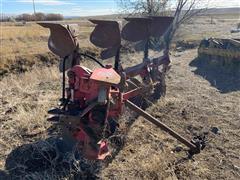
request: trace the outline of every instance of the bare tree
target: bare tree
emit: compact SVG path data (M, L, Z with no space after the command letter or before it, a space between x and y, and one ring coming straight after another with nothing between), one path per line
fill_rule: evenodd
M135 16L142 15L169 15L174 16L174 21L167 31L163 37L162 41L158 40L158 45L164 43L164 48L167 49L167 53L168 51L171 43L174 36L181 25L181 24L185 23L195 16L204 11L207 8L204 8L203 1L197 0L118 0L118 2L120 9L122 9L124 13L128 13L130 16L135 15Z
M46 14L46 16L45 20L48 21L59 21L64 19L63 15L59 14L55 14L51 13L50 14Z
M35 21L33 20L38 21L59 21L64 19L63 15L59 14L52 14L54 13L49 14L39 13L41 12L33 14L22 14L16 17L16 20L19 21Z
M152 16L155 15L165 16L167 15L174 16L174 20L172 24L163 36L158 38L150 38L149 45L155 49L161 50L164 49L164 55L169 57L169 51L172 40L177 31L182 24L188 21L193 17L203 11L202 8L197 8L201 0L119 0L119 6L124 12L129 14L129 16L148 15ZM163 96L165 95L166 91L166 85L165 80L166 74L170 68L169 63L163 63L163 67L161 73L160 80L161 84L160 88ZM202 2L206 0L202 0Z
M35 20L38 21L44 21L46 17L44 13L38 12L33 15Z
M164 15L164 14L166 11L167 5L169 0L119 0L118 3L119 6L123 13L127 13L130 15L142 15L140 14L149 15Z
M207 6L203 6L199 7L200 3L200 0L178 0L176 10L175 8L174 17L174 21L171 26L165 34L164 37L165 46L168 50L170 47L170 45L173 38L176 33L176 32L182 24L187 22L194 17L199 14L203 12L207 9Z
M32 21L33 20L33 16L30 14L25 13L23 14L22 14L16 17L16 20L19 21Z

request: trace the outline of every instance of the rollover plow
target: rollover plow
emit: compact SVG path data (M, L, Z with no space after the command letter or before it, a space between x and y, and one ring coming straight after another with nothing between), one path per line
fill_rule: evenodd
M90 41L96 46L102 49L101 56L102 60L110 58L114 58L114 66L110 65L105 65L94 57L79 51L80 48L74 31L69 25L65 26L57 24L39 23L42 26L50 29L51 33L49 40L49 49L63 60L59 69L63 73L62 88L62 97L60 100L60 106L49 111L52 116L47 120L57 123L60 127L63 139L65 139L67 143L77 147L87 159L104 159L110 154L107 141L115 132L118 127L118 119L124 111L124 106L126 106L157 126L187 146L190 150L191 154L198 153L205 147L205 143L203 139L199 138L190 141L183 137L167 126L146 112L134 103L133 99L141 95L151 93L153 90L159 97L165 94L165 75L169 67L170 62L168 50L164 51L163 55L156 58L149 58L149 42L152 37L161 37L172 23L173 17L146 17L144 18L126 18L126 24L121 30L118 21L94 20L89 20L96 25L90 37ZM133 42L142 42L144 45L144 55L141 63L124 69L122 65L125 62L120 57L122 45L122 40ZM87 58L96 62L100 66L94 70L91 70L81 65L82 58ZM68 80L66 84L66 75Z

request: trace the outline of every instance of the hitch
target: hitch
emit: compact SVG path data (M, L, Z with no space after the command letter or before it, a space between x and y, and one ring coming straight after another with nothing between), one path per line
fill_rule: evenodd
M199 153L204 149L206 145L205 141L205 137L203 137L203 138L199 136L194 138L190 141L185 138L160 121L152 116L148 113L137 106L130 101L126 99L125 104L126 106L137 113L138 114L143 117L150 122L154 124L164 131L171 135L171 136L175 138L185 145L189 148L189 155L192 156Z
M204 135L202 136L198 136L194 137L191 141L196 147L195 149L191 149L188 151L189 155L189 157L191 157L195 154L199 154L206 146L206 136Z

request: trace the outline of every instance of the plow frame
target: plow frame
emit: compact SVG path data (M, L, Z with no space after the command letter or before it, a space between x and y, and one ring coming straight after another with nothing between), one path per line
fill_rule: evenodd
M167 73L170 63L169 52L165 49L163 56L156 58L149 59L149 40L150 36L162 36L173 19L174 18L166 17L156 18L152 17L150 18L127 18L128 23L123 29L122 38L126 40L139 41L145 42L144 51L144 57L142 62L134 66L123 69L121 64L120 53L122 47L121 42L121 37L118 22L114 21L89 20L96 25L96 26L90 37L90 41L96 46L104 49L101 54L103 60L110 57L115 57L114 68L110 65L104 65L94 57L78 51L79 46L76 42L76 37L65 38L65 41L71 40L72 48L66 48L61 45L59 50L53 51L58 55L63 58L62 69L63 76L62 83L62 97L60 100L60 108L54 110L50 110L48 114L53 114L58 115L63 126L70 126L65 130L70 132L75 140L79 140L85 144L85 149L91 159L104 159L109 153L107 149L107 143L101 140L98 144L91 137L91 131L85 131L84 125L81 121L86 116L88 116L89 126L98 127L92 118L92 110L99 105L105 108L105 119L102 120L104 124L108 123L109 118L117 118L122 114L124 105L172 136L188 147L189 147L191 154L199 153L205 146L203 139L197 139L190 141L185 138L164 124L130 101L130 99L138 96L147 92L158 83L162 83L161 80L162 75ZM69 113L67 108L70 101L74 101L75 81L75 77L78 71L83 71L87 72L79 75L83 83L78 93L82 92L86 86L85 94L93 92L85 97L81 97L85 103L81 108L80 112L73 114ZM64 51L65 49L69 52L72 52L72 56L76 58L82 56L89 58L98 63L102 67L92 71L78 65L76 59L72 59L70 67L68 62L70 55L65 55ZM126 90L127 82L139 75L143 82L139 87L138 83L134 89ZM71 36L70 28L64 30L64 26L40 24L44 27L53 28L59 27L62 30L57 33L63 33ZM86 145L93 142L99 145L100 149L97 154L91 150L90 145ZM59 41L52 30L53 35L50 38L50 43ZM69 83L70 87L66 88L65 82L67 69L68 73ZM136 26L144 31L136 33ZM163 21L165 25L160 28L159 21ZM49 120L58 119L50 117ZM161 31L155 31L159 27ZM162 72L158 69L162 66ZM112 41L110 37L114 37ZM98 87L98 91L94 92ZM96 89L91 89L92 86ZM88 98L91 101L87 102ZM153 24L154 21L157 25Z

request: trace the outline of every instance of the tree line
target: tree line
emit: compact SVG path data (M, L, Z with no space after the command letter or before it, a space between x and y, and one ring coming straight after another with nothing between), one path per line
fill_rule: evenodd
M57 21L62 20L64 19L63 15L59 14L56 14L52 13L46 14L39 12L40 13L30 14L27 13L21 14L15 17L9 16L3 17L2 15L1 21L5 22L10 21L26 21L24 22L31 21Z

